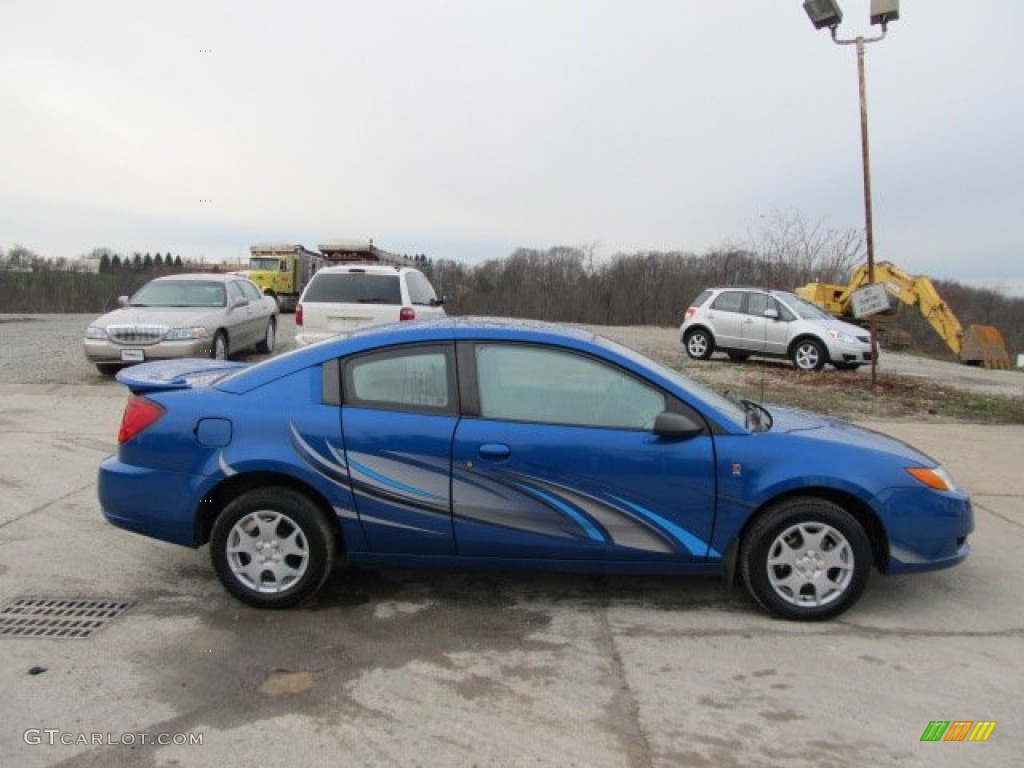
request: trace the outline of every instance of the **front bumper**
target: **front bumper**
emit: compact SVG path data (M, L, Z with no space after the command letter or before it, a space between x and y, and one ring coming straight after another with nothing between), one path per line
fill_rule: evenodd
M958 564L966 558L970 550L968 537L974 528L973 508L969 497L960 493L944 493L923 489L896 489L886 494L883 503L888 512L882 520L889 535L889 559L885 571L895 574L938 570Z
M130 364L149 361L182 358L212 357L212 338L210 339L193 339L177 341L163 341L152 344L119 344L106 340L85 339L83 345L86 358L92 363L103 364ZM136 359L141 355L141 359Z

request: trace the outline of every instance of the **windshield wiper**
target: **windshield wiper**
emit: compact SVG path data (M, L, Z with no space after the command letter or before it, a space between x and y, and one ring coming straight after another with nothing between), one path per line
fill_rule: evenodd
M745 427L755 432L766 431L771 429L773 422L770 412L758 403L747 399L741 399L739 402L743 407L746 414L745 421Z

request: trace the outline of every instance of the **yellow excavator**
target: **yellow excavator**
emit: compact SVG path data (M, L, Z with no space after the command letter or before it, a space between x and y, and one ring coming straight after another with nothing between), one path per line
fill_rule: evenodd
M963 329L958 319L943 300L928 277L911 275L889 262L877 262L874 268L874 283L882 285L887 295L905 304L915 306L957 357L965 364L1000 369L1009 369L1009 356L1002 335L998 329L989 325L971 325ZM864 264L856 268L846 286L814 282L797 288L795 292L800 296L819 305L831 314L848 319L853 316L853 293L870 285L868 265Z

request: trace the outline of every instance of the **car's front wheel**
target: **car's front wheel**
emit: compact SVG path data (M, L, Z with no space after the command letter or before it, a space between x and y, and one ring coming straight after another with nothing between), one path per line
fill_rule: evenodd
M219 331L215 334L211 348L211 358L218 360L228 360L228 340L226 335L223 331Z
M281 487L269 487L249 491L229 503L215 521L211 536L211 558L216 573L227 590L241 601L258 608L284 608L292 606L311 596L322 586L333 566L335 554L335 540L327 520L318 507L306 496L294 490Z
M687 353L691 358L704 360L710 358L714 350L714 341L709 332L703 329L699 328L690 331L686 336L684 342Z
M796 343L791 350L791 359L797 369L807 371L821 370L826 361L826 354L822 344L812 339L803 339Z
M826 500L808 497L788 499L768 510L754 523L743 539L740 552L740 566L743 579L756 602L769 612L786 619L811 621L830 619L842 613L857 601L866 586L872 561L870 542L862 526L843 508Z

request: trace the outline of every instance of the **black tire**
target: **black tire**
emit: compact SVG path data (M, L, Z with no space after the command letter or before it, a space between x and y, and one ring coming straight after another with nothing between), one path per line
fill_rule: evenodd
M820 498L798 497L783 501L766 511L754 523L744 537L740 551L740 566L742 577L755 601L768 612L787 620L814 621L830 619L841 614L857 601L865 589L872 564L872 551L867 535L859 523L840 506Z
M272 315L268 321L267 327L265 331L264 338L256 347L257 352L272 354L274 350L276 342L276 320Z
M229 345L227 335L222 331L217 331L211 344L210 355L211 359L227 360L229 356Z
M329 575L334 564L336 545L330 525L321 510L306 496L294 490L281 487L267 487L249 491L229 503L215 521L210 540L212 565L226 590L241 601L255 607L277 609L290 607L315 594Z
M687 353L691 358L705 360L711 357L714 351L715 344L713 339L709 332L702 328L698 328L690 331L685 336L684 343Z
M729 352L728 355L729 359L735 362L744 362L750 357L749 353Z
M794 344L790 352L790 356L794 365L798 370L809 371L816 371L821 369L827 361L827 355L822 344L814 339L807 338L800 340Z

